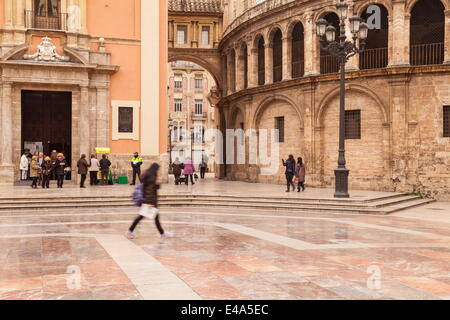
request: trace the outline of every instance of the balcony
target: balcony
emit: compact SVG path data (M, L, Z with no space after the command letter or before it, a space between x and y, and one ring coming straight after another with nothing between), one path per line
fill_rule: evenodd
M320 60L320 72L321 74L325 74L338 73L339 71L339 64L338 60L335 56L329 55L321 55Z
M193 112L191 116L192 119L207 119L208 117L208 113L206 112L199 113Z
M360 56L360 70L370 69L385 68L388 64L388 48L375 48L373 49L367 49L360 53L359 58Z
M57 30L63 31L67 31L67 13L59 13L54 16L39 16L33 11L25 10L25 27L29 29Z
M433 65L442 64L444 60L444 43L432 43L430 44L411 45L410 50L410 65Z
M292 78L299 78L303 76L304 74L304 60L300 60L298 61L292 62Z

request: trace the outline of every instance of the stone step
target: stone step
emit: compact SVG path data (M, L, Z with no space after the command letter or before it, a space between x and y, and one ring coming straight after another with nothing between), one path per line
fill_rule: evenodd
M235 197L231 199L216 196L212 197L205 197L201 196L195 197L180 196L160 197L160 204L169 204L173 201L182 201L190 203L202 202L203 204L208 203L212 205L225 201L229 203L246 205L256 203L275 206L281 205L290 206L324 206L333 207L337 209L341 207L362 208L380 208L418 199L421 199L416 196L407 196L384 199L380 201L366 204L362 203L348 202L338 203L331 203L311 200L297 199L284 199L266 198L258 199L246 197L241 198ZM5 207L34 206L38 205L43 206L47 205L76 203L77 204L88 204L97 205L106 203L114 207L116 204L127 203L131 205L131 201L130 197L117 198L82 198L70 200L58 198L54 199L42 199L34 201L26 200L4 201L0 203L0 208Z
M281 203L301 205L311 203L327 204L331 205L366 206L370 203L371 205L376 206L386 205L397 201L402 202L418 197L402 194L398 194L380 197L372 199L359 200L351 199L331 199L309 198L303 198L301 194L298 198L261 197L257 197L226 195L222 196L197 194L199 195L185 194L177 195L160 195L160 201L182 200L189 201L227 201L250 202ZM53 203L64 203L73 201L80 202L90 202L94 203L101 202L115 202L130 201L131 196L90 196L68 197L60 196L62 197L36 198L0 198L0 205L34 204Z
M349 205L333 206L317 203L313 204L309 203L297 204L278 202L231 201L208 201L194 200L188 201L184 199L160 201L160 207L165 208L199 207L210 208L235 208L256 209L280 211L297 211L320 212L350 213L363 214L386 214L429 203L435 201L430 199L418 199L411 196L408 202L406 198L395 202L390 202L391 206L361 206ZM77 208L101 208L124 207L133 207L131 200L121 201L85 200L83 201L65 201L33 203L31 207L26 204L20 204L0 205L0 211L30 210L34 211L39 210L43 210Z

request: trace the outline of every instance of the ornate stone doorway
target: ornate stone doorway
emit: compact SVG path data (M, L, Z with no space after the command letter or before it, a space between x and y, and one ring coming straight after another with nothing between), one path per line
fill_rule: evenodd
M37 91L23 90L21 93L22 128L21 132L22 140L21 144L22 150L27 148L31 143L38 147L38 151L43 152L47 155L51 155L52 149L64 154L70 167L72 164L72 92Z

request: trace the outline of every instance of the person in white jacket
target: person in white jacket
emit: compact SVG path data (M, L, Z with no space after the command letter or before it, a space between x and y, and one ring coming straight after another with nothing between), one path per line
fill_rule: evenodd
M29 152L27 151L25 151L21 158L20 163L21 176L21 180L23 181L27 180L28 176L29 165L29 161L28 156Z

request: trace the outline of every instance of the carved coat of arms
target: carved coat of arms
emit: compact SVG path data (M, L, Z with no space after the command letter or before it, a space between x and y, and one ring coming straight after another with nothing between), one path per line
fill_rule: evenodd
M43 39L42 37L42 41L37 47L37 52L31 55L28 54L24 55L24 59L28 60L43 61L48 62L65 61L69 61L69 57L59 55L56 50L56 46L52 43L52 39L48 37L44 37Z

